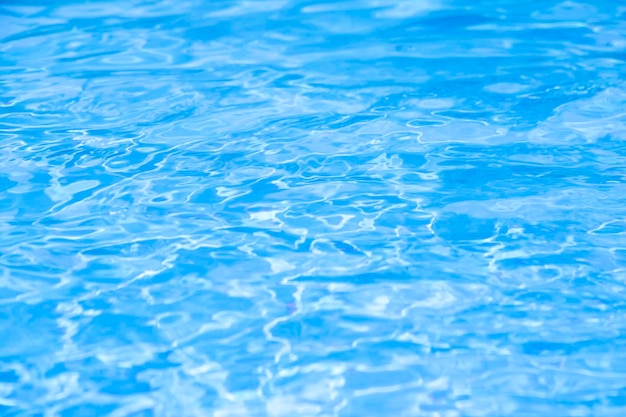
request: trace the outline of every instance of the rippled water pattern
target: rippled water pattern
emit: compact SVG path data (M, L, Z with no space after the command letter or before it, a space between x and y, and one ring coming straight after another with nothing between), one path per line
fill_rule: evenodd
M575 1L365 0L330 1L290 0L169 0L83 1L3 0L0 4L0 416L342 417L571 416L626 416L626 3L616 0Z

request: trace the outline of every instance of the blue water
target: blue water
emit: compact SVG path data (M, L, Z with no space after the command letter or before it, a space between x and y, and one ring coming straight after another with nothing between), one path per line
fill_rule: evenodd
M0 5L0 416L343 417L626 416L626 3L615 0L576 1L366 0L338 1L280 0L167 0L83 1L3 0Z

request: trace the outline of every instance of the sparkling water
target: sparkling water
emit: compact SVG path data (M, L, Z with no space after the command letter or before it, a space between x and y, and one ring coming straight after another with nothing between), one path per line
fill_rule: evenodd
M2 0L0 6L0 416L318 417L626 416L626 144L626 3L619 0L572 1L462 0L165 0L85 1Z

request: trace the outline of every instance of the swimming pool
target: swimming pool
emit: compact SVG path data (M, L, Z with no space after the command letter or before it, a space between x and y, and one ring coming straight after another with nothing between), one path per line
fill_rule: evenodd
M0 2L0 272L0 416L220 416L224 417L263 416L623 416L626 411L626 150L626 5L617 1L544 1L394 0L314 1L305 0L13 1Z

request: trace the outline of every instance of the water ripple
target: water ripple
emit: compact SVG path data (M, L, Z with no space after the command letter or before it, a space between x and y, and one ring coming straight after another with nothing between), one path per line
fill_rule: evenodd
M328 2L301 0L238 1L172 0L79 2L30 0L0 4L0 331L0 415L15 416L353 416L622 415L626 370L624 357L626 259L625 160L624 8L615 2L568 1L531 4L500 0L482 6L464 0L424 1L357 0Z

